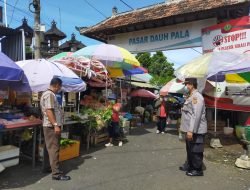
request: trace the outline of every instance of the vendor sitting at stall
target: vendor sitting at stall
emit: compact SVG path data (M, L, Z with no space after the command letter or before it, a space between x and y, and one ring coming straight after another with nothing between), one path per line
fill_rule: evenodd
M139 106L135 107L135 113L139 114L140 115L141 123L141 125L144 121L144 116L145 108L141 107L142 106Z

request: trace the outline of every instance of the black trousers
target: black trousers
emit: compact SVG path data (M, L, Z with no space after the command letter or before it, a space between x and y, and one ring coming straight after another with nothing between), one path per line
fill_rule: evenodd
M190 141L186 140L186 145L187 159L188 165L191 171L192 170L202 171L203 160L204 144L204 135L197 134L193 134L193 140Z
M158 117L157 128L160 132L164 132L166 127L166 117Z

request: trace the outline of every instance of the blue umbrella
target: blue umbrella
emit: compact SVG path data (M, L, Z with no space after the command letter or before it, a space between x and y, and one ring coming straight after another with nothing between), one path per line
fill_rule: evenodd
M140 68L133 68L135 69L127 70L123 70L123 72L125 76L129 76L137 74L144 74L145 73L144 70L143 70Z
M13 61L7 56L4 53L0 52L0 89L4 90L9 89L15 90L18 91L27 91L25 92L31 91L27 78L24 73L24 71Z
M21 81L23 77L24 73L22 69L13 61L3 53L1 51L0 54L0 81Z
M80 78L72 78L66 77L56 76L62 80L62 90L66 92L77 92L85 90L86 86L85 82Z

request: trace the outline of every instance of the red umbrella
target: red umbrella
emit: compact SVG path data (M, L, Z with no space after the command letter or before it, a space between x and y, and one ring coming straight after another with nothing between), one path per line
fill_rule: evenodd
M129 94L133 97L142 97L155 99L157 96L153 93L147 90L143 89L138 89L140 90L136 90L130 93L132 94Z

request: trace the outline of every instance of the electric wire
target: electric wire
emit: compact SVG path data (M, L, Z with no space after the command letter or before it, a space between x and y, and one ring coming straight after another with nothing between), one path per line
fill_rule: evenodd
M132 10L133 10L135 9L122 0L119 1L122 2L124 4Z
M94 6L87 1L88 0L84 0L85 2L86 3L95 10L103 16L103 17L107 18L109 18L105 15Z
M12 13L11 18L9 24L10 25L11 25L13 18L14 13L18 2L20 0L16 0L15 3Z

